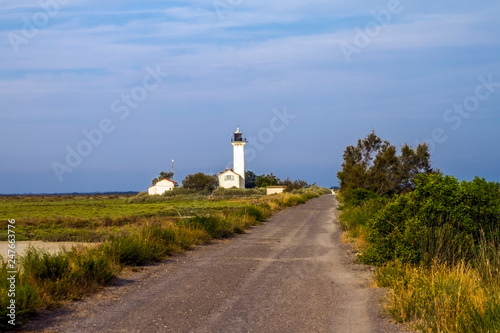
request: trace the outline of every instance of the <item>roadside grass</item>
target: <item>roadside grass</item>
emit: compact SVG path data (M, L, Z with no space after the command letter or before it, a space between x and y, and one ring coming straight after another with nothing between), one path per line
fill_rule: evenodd
M415 329L424 332L500 332L500 246L498 241L483 239L473 257L452 264L436 259L430 263L403 263L399 260L390 261L375 270L375 279L377 286L392 288L387 298L386 309L396 321L410 323Z
M374 218L377 213L385 206L388 200L380 197L364 201L360 201L350 205L343 205L339 206L340 213L339 216L339 221L341 228L345 233L343 235L343 240L350 243L354 243L355 247L362 252L368 248L370 243L369 240L369 235L371 230L369 224L370 220ZM340 202L345 202L346 200L340 193L337 196Z
M341 203L339 219L342 229L346 231L344 238L358 245L358 261L376 265L375 280L377 286L390 288L385 305L386 309L396 321L409 324L415 329L422 332L500 332L500 224L500 185L476 179L471 182L459 182L450 177L432 175L422 179L413 192L389 198L382 198L360 191L347 197L342 193L337 197Z
M430 267L402 264L399 260L387 264L376 271L375 276L378 286L392 288L387 298L386 309L397 322L411 322L415 328L423 332L500 332L500 286L483 279L477 270L463 262L452 267L435 262Z
M102 244L91 248L75 248L54 254L41 250L31 248L17 261L16 290L16 328L23 324L36 310L57 308L66 302L82 298L111 283L123 268L129 266L138 266L162 260L172 254L186 251L197 245L210 243L211 239L231 237L244 231L252 226L263 222L274 213L284 208L303 203L310 199L330 192L317 186L303 191L278 195L254 197L254 195L229 199L224 198L212 200L196 195L182 195L182 200L178 197L174 200L177 207L184 207L183 212L195 213L190 216L172 217L161 214L145 217L148 213L148 200L158 200L146 198L142 195L128 198L120 205L143 205L140 216L127 216L130 210L124 209L124 216L113 215L87 220L73 217L52 219L38 212L39 220L16 218L16 234L21 227L25 237L53 232L58 235L56 239L67 240L67 235L63 231L65 226L73 226L67 232L80 232L83 236L91 227L98 236L91 240L102 239ZM7 331L15 328L7 323L8 306L10 301L7 263L2 260L0 268L0 319L0 331ZM159 202L163 205L169 205L173 202L172 198L162 197ZM75 199L84 205L77 206L81 210L89 199ZM33 203L33 198L26 200L15 198L21 202ZM100 198L101 204L106 205L106 198ZM49 203L58 202L56 198L50 198ZM109 198L114 206L117 198ZM55 206L50 206L49 211L53 210ZM154 207L152 212L159 212ZM62 201L70 200L65 197Z

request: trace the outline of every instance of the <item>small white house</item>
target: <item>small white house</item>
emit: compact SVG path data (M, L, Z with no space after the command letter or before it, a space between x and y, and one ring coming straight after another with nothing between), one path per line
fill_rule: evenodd
M223 172L218 175L219 182L219 186L223 188L230 188L234 187L239 188L244 188L245 183L245 179L231 169L227 169L227 170Z
M168 191L170 191L174 189L177 184L178 183L174 181L169 179L163 179L155 184L155 185L148 187L148 194L151 195L160 195Z

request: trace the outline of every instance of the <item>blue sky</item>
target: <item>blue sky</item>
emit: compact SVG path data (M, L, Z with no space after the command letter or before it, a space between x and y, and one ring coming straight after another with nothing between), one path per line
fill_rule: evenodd
M471 179L476 175L500 182L499 130L500 118L500 3L496 1L417 1L405 0L375 1L255 1L241 0L193 1L106 1L54 0L30 1L0 1L0 193L38 193L145 190L161 170L169 171L174 158L177 182L193 172L217 173L230 166L232 155L230 136L239 124L247 140L247 168L258 174L273 172L281 178L303 179L324 186L336 185L344 149L372 131L397 146L425 141L431 146L433 166L460 179Z

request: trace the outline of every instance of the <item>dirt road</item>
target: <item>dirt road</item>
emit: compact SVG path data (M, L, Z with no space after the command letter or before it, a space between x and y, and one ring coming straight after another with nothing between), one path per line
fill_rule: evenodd
M368 287L371 274L369 268L352 264L352 254L346 245L341 244L339 227L336 221L336 201L332 195L326 195L299 206L287 209L277 214L268 222L252 229L246 234L230 240L221 241L172 258L157 265L147 267L137 273L129 273L119 279L116 285L87 300L72 304L66 309L43 316L25 328L31 331L62 332L286 332L402 332L402 328L390 323L388 318L382 315L378 300L381 291Z

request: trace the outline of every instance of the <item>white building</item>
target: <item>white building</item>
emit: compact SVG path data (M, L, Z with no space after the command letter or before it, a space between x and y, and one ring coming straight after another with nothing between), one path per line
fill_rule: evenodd
M151 195L159 195L165 193L165 192L173 190L177 184L178 183L174 181L169 179L163 179L155 184L155 185L148 187L148 194Z
M231 188L233 187L240 188L241 176L233 171L232 169L227 169L227 170L219 174L218 179L219 177L219 186L225 188Z
M287 186L267 186L266 189L266 193L267 195L278 194L283 193L286 187Z
M242 138L242 133L238 127L231 142L233 149L233 169L229 169L219 174L219 186L225 188L229 188L233 187L240 188L245 188L245 162L244 147L248 140Z

